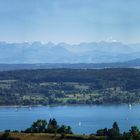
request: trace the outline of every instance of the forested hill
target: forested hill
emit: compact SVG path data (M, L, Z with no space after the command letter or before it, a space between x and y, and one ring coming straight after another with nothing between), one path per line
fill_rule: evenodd
M119 86L123 87L127 89L135 89L140 88L140 69L133 69L127 68L121 69L117 68L119 69L100 69L96 70L84 69L56 69L36 70L22 70L12 71L0 72L0 80L16 80L32 82L71 82L90 83L94 83L95 86L99 85L98 86L101 88L103 88L115 86Z
M140 102L140 69L135 69L126 68L122 69L100 69L96 70L86 69L57 69L35 70L24 70L10 71L0 72L0 105L13 105L18 104L22 105L43 104L43 105L50 104L88 104L115 103L119 103Z

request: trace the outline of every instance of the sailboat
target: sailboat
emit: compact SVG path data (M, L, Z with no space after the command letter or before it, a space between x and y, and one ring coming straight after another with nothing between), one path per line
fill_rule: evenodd
M18 108L16 106L15 111L16 112L18 112Z
M32 109L30 105L29 108L30 112Z
M78 125L81 126L81 122L79 122Z
M132 109L132 105L130 103L128 106L130 110Z

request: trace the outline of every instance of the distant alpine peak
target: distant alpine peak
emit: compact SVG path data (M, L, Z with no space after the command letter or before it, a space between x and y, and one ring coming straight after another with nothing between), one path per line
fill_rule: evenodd
M38 41L37 41L30 43L31 42L16 43L12 43L0 42L0 63L78 63L103 63L122 62L139 58L140 54L140 43L134 44L126 44L119 42L109 42L105 41L97 42L83 42L79 44L73 44L73 45L63 42L56 44L52 42L45 43L45 44Z

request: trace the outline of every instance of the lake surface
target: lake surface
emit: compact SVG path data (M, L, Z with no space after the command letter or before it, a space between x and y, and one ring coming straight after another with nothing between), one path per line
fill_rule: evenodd
M28 107L24 107L18 108L18 110L14 107L0 107L0 129L1 131L6 129L17 130L23 130L31 125L33 121L37 120L38 119L45 119L49 120L49 118L56 118L59 124L63 124L71 126L74 133L89 134L94 132L98 129L107 127L108 128L112 127L112 122L117 121L120 127L121 131L128 131L130 127L135 125L140 126L140 105L133 105L131 109L126 105L118 105L120 106L114 105L104 106L100 105L102 106L68 106L46 107L42 106L38 107L32 107L30 110Z

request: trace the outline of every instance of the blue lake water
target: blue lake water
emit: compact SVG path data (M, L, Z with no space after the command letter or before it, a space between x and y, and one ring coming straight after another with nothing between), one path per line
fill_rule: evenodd
M121 131L128 131L130 127L135 125L140 126L140 105L133 105L131 109L126 105L114 105L104 106L100 105L102 106L64 106L50 107L46 106L46 107L42 106L38 107L32 107L32 109L25 107L18 108L18 110L17 111L15 107L0 107L0 131L7 129L16 130L23 130L31 125L33 121L37 120L38 119L44 119L48 120L51 118L56 118L59 124L63 124L71 126L74 133L88 134L96 132L96 130L102 128L106 128L104 127L110 128L113 122L117 121L120 127Z

